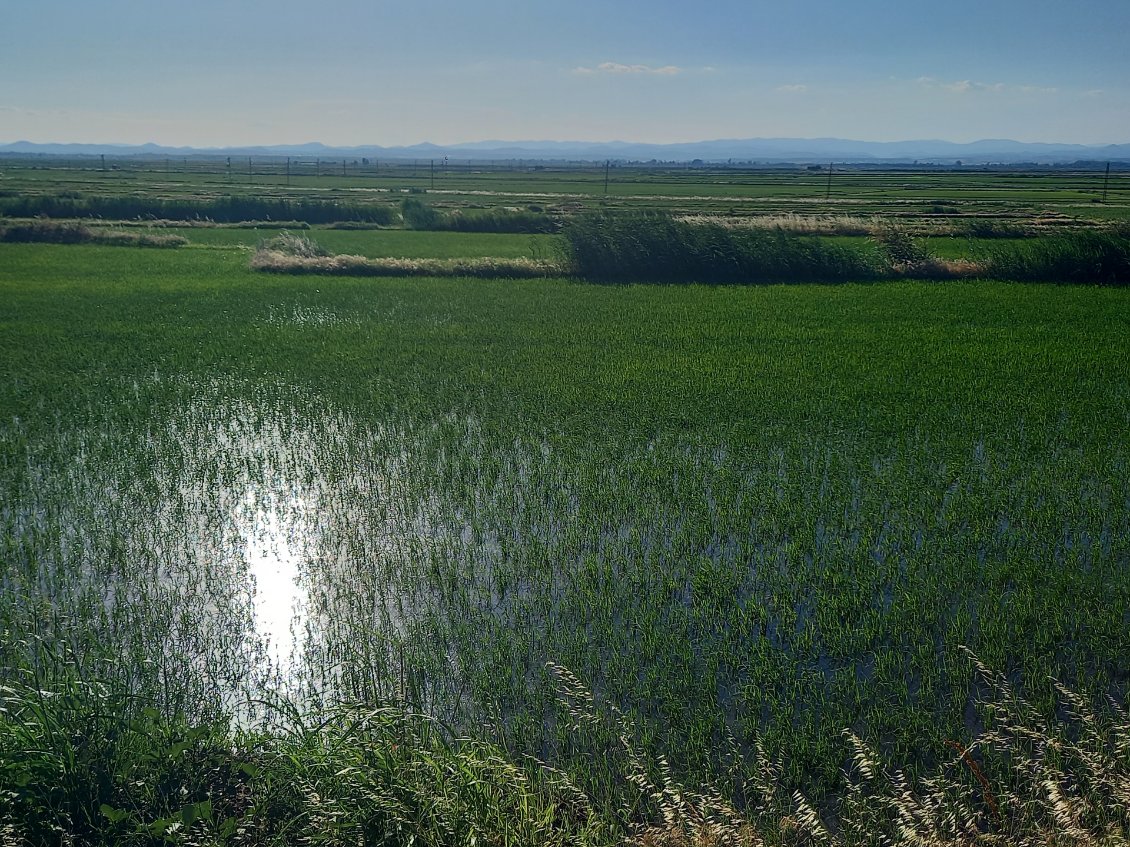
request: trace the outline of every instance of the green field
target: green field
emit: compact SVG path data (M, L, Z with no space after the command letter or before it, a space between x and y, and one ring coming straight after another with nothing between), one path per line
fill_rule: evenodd
M962 644L1014 682L1045 715L1057 709L1051 676L1092 697L1125 695L1130 647L1130 289L966 281L757 286L597 286L573 280L363 279L261 275L248 270L249 249L275 229L168 227L191 241L176 251L85 245L0 244L0 632L0 680L49 677L56 661L170 714L255 725L275 715L261 700L285 700L312 711L341 700L401 705L440 718L453 734L491 741L516 762L528 754L569 773L611 817L640 814L614 721L576 732L546 663L562 665L630 721L640 749L689 785L711 784L740 805L744 767L758 744L783 760L781 783L829 806L841 789L847 728L875 745L886 760L924 775L993 720ZM530 256L554 251L554 236L317 229L317 240L335 252L407 257ZM1083 195L1078 185L1050 181L1039 186L1068 206ZM940 255L967 256L968 239L930 242ZM693 191L668 179L665 197ZM85 181L128 177L85 173Z

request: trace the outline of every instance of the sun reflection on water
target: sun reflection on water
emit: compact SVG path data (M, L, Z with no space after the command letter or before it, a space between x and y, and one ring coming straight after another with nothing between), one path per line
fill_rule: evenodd
M293 669L302 650L308 591L305 563L309 554L311 536L307 504L296 492L267 492L248 487L234 517L241 538L253 601L256 635L273 667L285 676Z

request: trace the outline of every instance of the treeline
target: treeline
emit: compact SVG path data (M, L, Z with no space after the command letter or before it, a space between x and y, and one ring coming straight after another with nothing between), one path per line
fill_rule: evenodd
M237 223L255 221L293 221L311 224L327 224L339 222L357 222L391 226L400 223L395 209L387 205L345 203L330 200L267 198L244 196L224 196L206 200L177 198L171 199L131 196L66 197L43 195L0 199L0 214L10 217L87 218L114 220L129 220L140 219Z

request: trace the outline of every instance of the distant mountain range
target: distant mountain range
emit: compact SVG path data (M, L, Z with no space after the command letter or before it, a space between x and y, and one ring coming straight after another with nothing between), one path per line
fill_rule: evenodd
M0 145L0 155L133 156L294 156L308 158L437 159L445 156L461 160L619 161L703 162L810 163L839 162L908 164L913 163L1013 164L1024 162L1047 164L1117 161L1130 162L1130 143L1103 145L1024 143L1000 138L963 143L934 140L874 142L827 138L750 138L667 144L654 144L627 142L485 141L445 145L427 143L395 147L372 146L334 147L315 142L306 144L217 148L167 147L154 144L134 145L92 144L39 144L23 141Z

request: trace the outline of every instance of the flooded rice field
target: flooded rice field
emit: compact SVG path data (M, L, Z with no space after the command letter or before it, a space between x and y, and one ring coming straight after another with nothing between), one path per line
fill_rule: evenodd
M640 725L644 738L692 773L717 773L720 737L747 746L761 738L795 752L798 772L828 761L839 730L852 725L903 750L927 735L959 735L978 722L961 644L1004 666L1033 655L1104 689L1124 685L1125 634L1128 474L1113 466L1099 484L1065 444L1042 453L1042 464L1020 468L979 442L963 456L940 459L925 442L862 458L841 444L798 441L757 450L665 440L575 445L501 437L466 415L360 423L344 410L284 385L217 384L175 387L144 415L85 414L89 426L24 432L18 419L7 430L0 525L4 556L2 626L26 638L4 648L12 665L67 661L94 678L118 680L142 696L201 715L224 713L251 724L343 700L398 703L432 714L460 733L485 731L513 749L554 761L574 759L608 740L569 735L546 663L561 663ZM1064 614L1062 599L1082 598L1087 614Z

